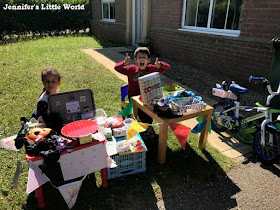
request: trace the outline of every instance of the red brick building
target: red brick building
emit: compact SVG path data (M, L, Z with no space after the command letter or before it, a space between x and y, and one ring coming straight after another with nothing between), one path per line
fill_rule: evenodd
M267 77L270 69L272 53L272 47L271 42L272 38L280 36L280 0L274 0L168 0L91 0L92 11L91 30L93 35L128 45L134 45L145 38L149 40L153 52L165 57L170 57L215 74L223 74L242 83L247 83L249 75L263 76Z

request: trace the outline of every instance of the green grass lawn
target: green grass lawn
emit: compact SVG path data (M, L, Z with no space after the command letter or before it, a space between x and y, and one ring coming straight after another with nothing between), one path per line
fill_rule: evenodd
M0 70L1 74L0 81L0 132L3 138L16 134L19 130L21 125L19 120L21 116L29 117L34 110L36 101L42 90L40 75L41 70L47 67L56 67L62 75L62 83L59 88L60 92L89 88L93 91L95 100L96 108L101 108L105 110L108 116L112 116L120 112L120 86L125 83L119 79L107 69L80 50L84 48L91 48L113 46L113 43L96 41L93 37L83 36L75 37L50 37L37 40L22 42L0 46ZM169 128L169 137L167 153L167 161L165 165L158 165L155 159L148 159L146 172L117 179L109 180L109 186L106 190L100 187L100 176L98 172L85 179L82 186L76 203L73 209L111 209L140 207L144 208L155 208L157 199L170 199L178 193L186 193L191 187L205 184L235 165L236 163L220 154L216 149L208 145L205 151L197 150L198 136L193 134L189 134L186 151L182 150L171 130ZM27 197L25 193L28 173L28 168L26 164L20 177L18 190L13 189L12 184L13 175L16 169L16 152L0 149L0 184L1 188L0 197L0 209L36 209L37 204L34 192ZM47 182L43 188L48 209L68 209L59 192ZM19 159L24 162L24 147L18 154Z

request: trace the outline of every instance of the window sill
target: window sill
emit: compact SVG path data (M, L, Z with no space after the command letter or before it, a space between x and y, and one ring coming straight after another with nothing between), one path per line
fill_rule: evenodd
M99 21L104 22L115 22L115 19L102 19Z
M186 27L184 28L180 28L177 30L182 31L187 31L196 33L200 33L209 34L218 35L234 37L239 37L240 35L240 30L231 30L215 29L211 29L195 27Z

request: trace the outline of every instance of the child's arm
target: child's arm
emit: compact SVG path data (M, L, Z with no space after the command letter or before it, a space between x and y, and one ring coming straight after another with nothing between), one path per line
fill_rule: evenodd
M126 57L124 61L123 60L123 65L128 65L130 62L130 55L129 57L127 52L126 54Z
M135 69L130 66L126 66L130 63L130 57L129 57L127 52L126 55L126 56L124 60L120 62L115 65L114 69L118 72L125 75L128 75L133 72L132 69Z
M155 63L154 64L156 68L158 68L162 67L162 65L160 61L159 61L157 56Z
M164 62L158 60L158 57L157 57L155 62L153 66L152 64L153 68L152 67L150 71L152 72L156 72L163 73L168 70L169 70L170 66L170 65Z

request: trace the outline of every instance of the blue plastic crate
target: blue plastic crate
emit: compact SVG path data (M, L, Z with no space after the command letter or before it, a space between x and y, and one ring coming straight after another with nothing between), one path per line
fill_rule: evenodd
M107 179L113 179L118 177L122 177L122 176L134 174L147 171L146 170L146 152L139 152L135 153L131 153L122 155L117 154L110 157L117 163L115 164L119 165L115 168L107 168Z

